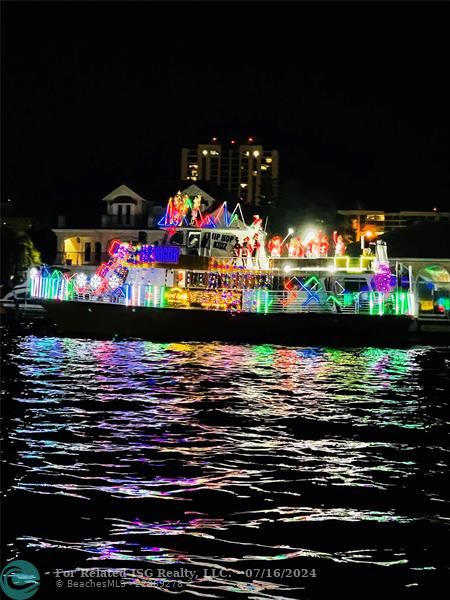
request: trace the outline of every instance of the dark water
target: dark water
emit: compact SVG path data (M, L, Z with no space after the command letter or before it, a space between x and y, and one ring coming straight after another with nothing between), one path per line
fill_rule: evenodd
M440 598L448 561L449 490L448 485L449 447L450 348L416 347L409 349L336 349L207 344L156 344L141 341L109 342L30 337L3 339L5 395L3 399L4 561L19 557L35 564L43 576L38 598L57 597L54 570L191 568L197 575L171 581L174 585L160 590L153 576L124 576L121 589L64 591L78 598L157 596L172 594L184 597L306 598L371 597L389 593L389 597Z

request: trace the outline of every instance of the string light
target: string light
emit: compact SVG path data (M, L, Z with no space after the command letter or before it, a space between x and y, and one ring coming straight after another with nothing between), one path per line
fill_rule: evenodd
M375 288L378 292L387 293L391 290L391 282L392 274L389 265L385 264L380 264L377 269L373 277L373 281Z

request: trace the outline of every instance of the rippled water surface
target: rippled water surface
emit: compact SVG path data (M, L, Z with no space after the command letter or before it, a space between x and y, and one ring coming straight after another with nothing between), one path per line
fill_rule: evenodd
M179 566L196 570L197 577L183 580L183 588L159 590L141 578L128 577L122 590L80 592L76 597L152 597L170 593L188 597L308 598L365 597L372 591L422 598L435 598L433 590L444 580L448 554L448 496L449 348L363 349L294 348L216 344L157 344L139 341L108 342L31 336L3 340L4 394L3 403L5 519L3 537L7 559L22 558L35 563L42 575L42 584L55 593L54 571L96 567L116 569Z

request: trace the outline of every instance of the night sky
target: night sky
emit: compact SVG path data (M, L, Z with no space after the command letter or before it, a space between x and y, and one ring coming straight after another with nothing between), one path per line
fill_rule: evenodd
M300 204L305 196L342 208L413 209L450 209L450 166L448 5L441 3L361 3L227 2L47 3L4 2L2 6L3 105L2 193L26 210L35 211L64 205L75 200L97 200L123 182L148 198L156 182L179 179L180 147L208 140L212 135L223 139L255 137L258 142L280 150L281 192Z

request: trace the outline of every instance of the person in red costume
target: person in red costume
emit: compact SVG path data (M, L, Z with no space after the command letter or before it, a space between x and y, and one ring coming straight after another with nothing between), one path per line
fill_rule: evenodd
M305 255L308 259L309 258L313 257L313 241L312 239L306 244L305 249Z
M255 233L253 237L253 248L252 250L253 266L257 267L258 266L259 268L259 262L261 243L259 239L259 234Z
M291 239L289 243L288 250L288 256L291 257L302 257L304 254L304 249L302 243L301 237L297 236L292 238Z
M272 258L277 258L281 257L282 249L282 240L281 236L274 236L274 237L270 239L268 245L268 249Z
M291 257L295 257L296 255L296 238L292 237L289 242L288 247L288 256Z
M250 242L250 237L246 236L243 241L241 253L243 266L247 266L247 258L252 255L253 248Z
M253 221L251 227L255 229L261 230L262 228L262 217L261 219L259 215L253 215Z
M322 257L326 257L328 256L329 246L328 236L324 235L321 240L320 247L320 256Z
M186 212L186 204L187 194L183 197L180 190L178 191L174 198L170 198L169 202L171 217L171 224L176 226L180 226L182 224L183 218Z
M335 231L333 234L333 239L335 246L335 256L344 256L346 251L346 246L342 235Z

